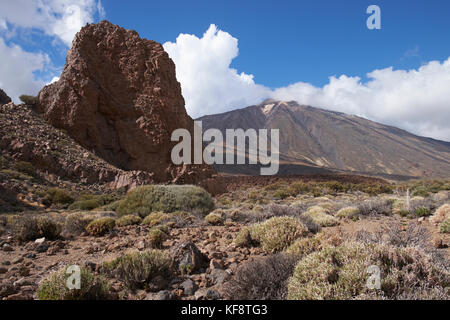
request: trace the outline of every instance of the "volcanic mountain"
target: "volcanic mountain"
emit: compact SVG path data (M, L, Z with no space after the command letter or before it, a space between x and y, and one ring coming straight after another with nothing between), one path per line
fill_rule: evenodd
M414 135L404 130L374 122L357 116L302 105L294 101L287 102L281 101L267 100L260 104L220 114L206 116L199 118L203 123L203 129L216 128L225 133L225 129L280 129L280 174L316 173L334 171L340 171L387 176L398 178L421 177L450 177L450 143ZM256 173L255 166L244 165L217 166L217 170L235 173Z

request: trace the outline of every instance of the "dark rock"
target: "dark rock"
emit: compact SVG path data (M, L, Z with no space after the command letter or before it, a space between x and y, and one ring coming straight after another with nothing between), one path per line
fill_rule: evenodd
M0 105L6 104L11 102L11 98L1 89L0 90Z
M173 300L175 297L174 293L170 291L166 290L163 290L163 291L158 292L155 298L155 300Z
M195 296L194 294L196 300L217 300L221 298L221 297L220 293L216 290L209 288L202 288L195 292Z
M200 251L193 242L181 242L170 249L173 260L174 266L173 264L174 269L186 273L193 273L198 271L208 265L208 260L207 256Z
M180 286L183 290L184 291L184 295L189 296L195 295L194 294L197 289L197 286L195 282L190 279L188 279L186 280L180 284Z

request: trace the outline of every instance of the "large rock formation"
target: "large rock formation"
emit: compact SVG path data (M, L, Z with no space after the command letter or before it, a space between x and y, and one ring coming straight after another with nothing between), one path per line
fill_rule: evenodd
M11 102L11 98L1 89L0 90L0 105L6 104Z
M214 171L210 166L187 166L181 168L171 165L170 152L173 145L170 140L171 132L178 128L185 128L193 132L193 122L186 112L180 86L175 75L175 65L159 43L149 40L140 38L137 32L121 28L106 21L95 24L88 24L75 36L72 46L68 53L65 66L59 81L47 86L40 92L38 109L53 126L66 130L71 137L83 146L117 167L127 170L142 170L153 173L154 181L168 181L193 183L211 176Z

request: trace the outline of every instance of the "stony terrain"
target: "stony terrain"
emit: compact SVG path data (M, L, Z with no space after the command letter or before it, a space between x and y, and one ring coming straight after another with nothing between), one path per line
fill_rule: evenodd
M437 221L435 217L438 210L444 211L448 220L450 213L450 191L446 191L448 183L437 182L428 184L426 190L419 184L390 186L375 183L369 179L354 177L360 183L330 180L298 177L254 186L243 185L239 188L230 183L230 191L214 198L215 208L210 217L190 211L174 222L168 223L169 229L164 229L165 236L160 244L151 235L158 222L152 227L142 222L126 226L119 226L119 216L124 216L119 206L101 207L86 211L79 208L55 209L55 205L34 213L7 214L0 216L3 225L0 240L0 296L4 299L38 299L37 291L40 283L51 274L69 265L77 264L107 278L110 286L108 299L229 299L229 285L234 286L239 269L255 261L277 256L278 250L270 251L262 244L241 244L240 234L247 228L279 216L290 216L303 221L300 214L320 208L326 220L313 220L322 225L316 230L311 229L305 239L318 239L324 248L332 248L348 241L366 242L370 235L382 235L384 241L421 250L434 259L433 263L440 266L448 271L450 254L450 234L440 231L441 220ZM191 271L185 272L175 269L169 276L156 273L148 279L144 287L130 288L125 276L111 275L105 271L105 263L128 253L137 251L143 253L155 248L169 254L170 259L185 258L192 262ZM40 238L25 241L17 239L13 221L24 216L47 217L61 226L62 233L54 239ZM104 234L95 236L86 231L76 234L68 230L67 221L80 212L82 216L94 218L111 217L116 220L116 226ZM406 212L405 205L406 197L403 191L408 186L412 191L410 211ZM358 208L350 215L341 215L342 209L351 206ZM429 210L421 217L418 209L423 207ZM259 274L257 281L265 282L264 274ZM442 293L437 298L449 298L448 294ZM282 251L292 254L292 250L288 247ZM249 291L247 298L254 298ZM402 240L410 243L399 244ZM215 214L219 219L211 219Z

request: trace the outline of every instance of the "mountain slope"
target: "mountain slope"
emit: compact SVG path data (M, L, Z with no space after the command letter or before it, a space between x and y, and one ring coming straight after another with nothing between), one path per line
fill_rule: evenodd
M286 166L299 165L365 173L426 177L450 177L450 143L417 136L397 128L381 124L359 117L302 105L292 101L287 102L268 100L261 104L221 114L205 116L197 119L203 121L203 129L218 128L223 132L227 129L248 128L258 129L263 128L280 130L280 162ZM288 173L296 173L290 169Z

